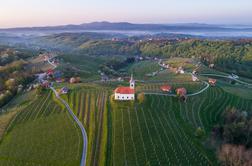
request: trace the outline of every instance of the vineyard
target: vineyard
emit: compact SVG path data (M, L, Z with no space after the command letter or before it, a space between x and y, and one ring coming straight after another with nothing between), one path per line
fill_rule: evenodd
M154 92L159 93L163 93L160 89L161 86L167 84L168 84L173 87L173 92L176 88L180 88L183 87L187 89L188 93L194 93L202 89L206 86L204 83L200 82L184 82L180 83L176 82L170 82L171 81L167 82L151 83L147 83L142 86L137 87L137 91L140 92L145 92L150 93Z
M234 106L246 110L252 109L252 105L251 101L236 97L224 92L219 88L213 88L198 96L189 98L187 103L178 102L177 98L170 97L147 95L144 104L128 105L124 103L114 103L112 108L113 134L113 149L112 153L113 159L113 165L214 165L216 161L211 151L205 149L200 142L194 135L196 128L200 127L204 129L208 134L212 126L219 120L223 110L229 106Z
M195 130L200 127L209 135L212 127L221 120L222 112L228 107L233 106L243 110L252 110L252 104L250 100L241 98L230 94L218 87L211 87L203 93L193 97L189 97L186 103L180 101L174 97L170 97L154 95L146 95L143 103L116 102L111 99L112 89L99 86L85 86L74 89L67 97L69 102L75 113L85 126L88 134L88 150L87 165L114 165L118 166L123 165L200 165L215 165L217 161L213 152L205 147L201 140L195 137ZM203 87L202 83L183 84L175 83L171 84L175 87L184 86L193 92ZM160 84L147 84L138 87L137 91L156 90L159 88Z
M0 145L0 165L8 166L17 165L57 165L61 166L64 165L75 166L79 164L81 155L81 147L82 141L80 132L76 125L71 118L66 110L55 102L53 101L52 94L47 92L43 95L35 99L23 110L18 113L9 126Z
M108 111L107 107L109 92L103 89L94 87L85 87L85 88L73 90L71 94L68 97L68 101L74 112L83 124L87 132L88 138L88 148L87 161L87 165L106 165L106 158L108 138Z

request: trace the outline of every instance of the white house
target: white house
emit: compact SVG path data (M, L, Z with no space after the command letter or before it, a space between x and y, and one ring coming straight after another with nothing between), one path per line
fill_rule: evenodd
M192 79L194 82L199 81L198 77L192 74Z
M135 100L135 79L134 81L133 76L131 76L130 82L130 86L128 87L120 87L116 88L114 92L115 100L127 101L130 100Z

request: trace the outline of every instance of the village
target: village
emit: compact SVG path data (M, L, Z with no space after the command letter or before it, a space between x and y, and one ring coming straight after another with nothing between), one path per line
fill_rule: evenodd
M142 57L137 57L137 61L142 61L147 60L152 61L156 63L160 66L160 70L154 72L150 74L146 74L147 77L151 77L155 78L155 76L161 72L168 71L173 73L177 75L191 75L191 82L201 82L205 84L205 87L193 93L188 93L188 89L182 86L180 87L173 87L167 80L167 83L162 83L159 88L161 92L155 93L157 95L165 95L177 97L182 101L186 102L187 98L194 95L199 94L205 91L208 87L212 87L216 86L217 80L216 78L210 78L209 75L207 81L199 79L200 75L197 69L199 69L201 65L200 63L195 63L194 68L191 72L184 69L183 65L176 67L174 67L165 60L157 58L152 59L147 57L147 59ZM65 78L62 71L57 69L57 66L60 65L60 62L55 54L45 53L40 55L43 59L44 63L49 63L52 67L45 72L38 74L36 74L37 80L27 88L27 92L40 86L45 89L48 88L53 87L54 83L65 85L57 90L59 95L69 94L69 88L67 83L72 84L76 84L81 83L81 77L75 77ZM135 80L133 74L131 74L131 77L126 77L110 78L106 75L104 73L100 73L101 77L100 83L114 82L118 82L119 86L114 90L114 100L123 101L132 101L136 100L136 96L138 92L136 88L138 81L142 83L146 80ZM236 79L240 78L236 75L232 74L233 75L226 76L230 79ZM121 83L125 82L125 80L129 82L129 86L120 86L120 82ZM210 64L208 68L214 68L214 64ZM191 63L190 61L185 63Z

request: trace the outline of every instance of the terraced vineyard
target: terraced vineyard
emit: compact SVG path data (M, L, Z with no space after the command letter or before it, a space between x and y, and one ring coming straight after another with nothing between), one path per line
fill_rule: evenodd
M116 102L108 98L113 90L100 87L86 87L75 89L68 98L77 115L84 125L88 132L88 161L87 165L117 165L115 166L127 165L216 165L216 161L215 154L204 146L200 139L196 138L194 134L197 128L200 127L205 130L208 136L210 133L211 127L219 121L222 113L227 107L232 106L245 110L252 110L252 105L251 101L232 95L217 87L212 87L198 96L190 97L186 103L179 102L177 98L171 97L152 95L146 95L143 103ZM192 91L202 87L200 83L197 85L188 85L188 88ZM160 85L156 85L148 88L152 89ZM174 84L174 86L180 86L180 84Z
M75 166L79 165L81 154L81 145L82 143L81 134L77 126L73 121L66 110L52 100L52 93L47 93L31 102L24 110L20 111L11 123L4 137L0 144L0 165L8 166L19 165L57 165L61 166L64 165Z
M188 93L194 93L202 89L206 86L204 83L200 82L184 82L180 83L176 82L167 82L169 81L161 83L147 83L142 86L137 87L137 91L140 92L151 92L162 93L162 91L160 89L161 86L167 84L171 85L173 88L174 91L176 88L185 87L187 89Z

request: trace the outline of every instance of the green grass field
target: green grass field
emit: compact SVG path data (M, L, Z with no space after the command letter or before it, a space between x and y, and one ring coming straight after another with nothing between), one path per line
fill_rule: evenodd
M81 134L76 124L75 124L66 110L54 102L51 93L48 92L43 95L35 99L23 110L18 112L16 116L10 123L0 144L0 165L6 166L21 165L44 165L42 166L57 165L61 166L63 165L76 166L80 164L82 140Z
M126 68L126 71L127 69L128 73L131 73L135 75L133 76L137 79L142 79L146 78L145 74L150 74L154 72L159 71L161 67L160 67L156 61L140 61L142 62L138 62L131 65Z

